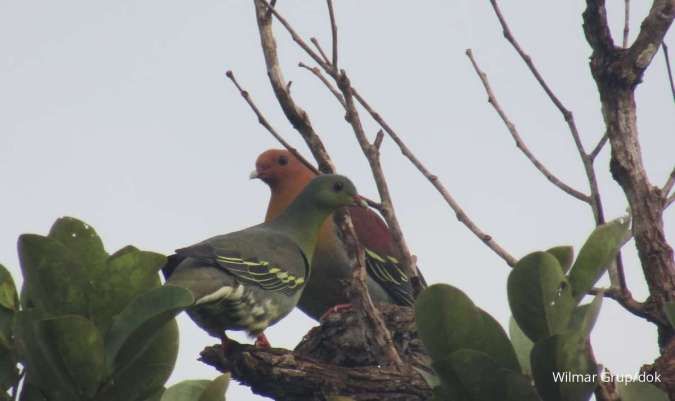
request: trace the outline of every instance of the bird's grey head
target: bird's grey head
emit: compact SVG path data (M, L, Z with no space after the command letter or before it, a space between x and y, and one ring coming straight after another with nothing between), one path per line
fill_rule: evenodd
M336 209L340 207L360 204L362 202L354 185L348 178L340 175L321 175L311 180L305 188L304 192L311 196L313 202L316 202L320 207L330 209Z

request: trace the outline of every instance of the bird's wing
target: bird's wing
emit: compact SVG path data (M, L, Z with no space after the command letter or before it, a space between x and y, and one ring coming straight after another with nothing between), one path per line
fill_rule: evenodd
M405 272L400 268L400 264L392 236L385 222L373 210L351 206L350 211L358 238L366 249L366 268L370 277L380 284L397 304L411 307L414 303L414 291L409 278ZM422 285L426 288L426 282L418 269L419 278Z
M297 244L287 237L283 235L261 231L249 233L241 232L213 238L193 246L176 250L178 257L185 258L189 257L199 259L209 264L222 269L244 283L256 285L267 291L291 295L302 289L309 275L309 264L306 257Z
M407 275L400 269L398 260L391 256L382 256L367 248L365 248L366 269L369 276L377 282L392 298L397 304L405 306L411 306L415 303L413 288Z

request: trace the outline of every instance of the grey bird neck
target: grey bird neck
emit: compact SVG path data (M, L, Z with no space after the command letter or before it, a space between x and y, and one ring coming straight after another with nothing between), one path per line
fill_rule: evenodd
M297 243L305 254L311 264L311 262L319 231L326 218L331 214L333 210L327 207L323 207L314 200L312 194L303 191L283 212L274 219L268 223L269 226L283 231Z

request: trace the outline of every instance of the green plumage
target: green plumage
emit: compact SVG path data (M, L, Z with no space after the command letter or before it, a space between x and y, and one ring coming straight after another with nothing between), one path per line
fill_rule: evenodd
M169 259L163 270L168 284L185 287L195 294L196 304L187 312L195 322L213 336L222 337L224 330L244 330L253 335L258 334L287 315L296 305L309 278L311 263L319 229L324 220L337 208L353 204L357 193L353 185L347 178L337 175L324 175L313 180L288 208L274 220L239 231L214 237L189 247L177 250Z

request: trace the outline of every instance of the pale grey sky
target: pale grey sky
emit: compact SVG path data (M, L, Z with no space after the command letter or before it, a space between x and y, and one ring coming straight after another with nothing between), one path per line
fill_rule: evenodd
M95 226L110 252L128 244L163 253L215 235L258 223L264 215L268 192L263 184L246 178L258 153L278 144L263 130L223 73L231 68L278 130L308 154L280 111L267 82L251 1L26 1L1 0L0 11L0 262L19 275L15 245L19 233L45 233L58 216L73 215ZM589 210L548 183L516 149L510 136L492 109L463 51L471 46L499 99L533 152L565 181L587 193L583 171L566 125L505 40L487 1L422 2L337 0L341 44L340 60L353 82L447 186L476 222L515 256L565 243L579 247L593 226ZM428 281L454 284L506 326L509 314L505 290L508 267L460 224L435 191L385 138L382 157L406 237ZM587 149L593 146L604 131L598 98L587 64L590 51L583 38L580 16L584 2L528 1L502 4L513 31L565 105L573 111ZM277 30L281 59L297 101L306 108L341 172L352 177L363 194L377 196L366 164L336 102L310 74L296 67L298 61L308 61L283 31ZM661 185L674 165L675 119L662 53L657 55L637 92L640 132L645 162L654 184ZM618 374L634 372L657 355L655 329L607 300L592 337L597 359ZM199 350L213 342L186 318L181 318L181 352L172 380L215 377L216 372L196 361ZM306 38L316 35L327 49L330 41L324 1L281 0L278 7ZM293 347L314 323L296 311L267 333L274 346ZM627 202L608 172L608 150L604 150L597 163L608 218L620 216ZM625 247L627 278L637 300L647 294L632 241ZM609 3L611 24L617 39L622 27L622 0ZM632 39L647 8L646 2L632 2ZM232 385L227 396L234 401L259 400L244 387ZM675 206L665 215L668 238L675 238ZM672 31L666 41L675 49Z

